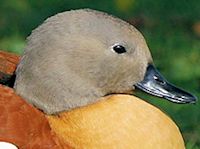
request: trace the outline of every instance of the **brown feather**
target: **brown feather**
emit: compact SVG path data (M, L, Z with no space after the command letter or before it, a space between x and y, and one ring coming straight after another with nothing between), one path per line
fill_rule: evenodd
M0 51L0 72L11 75L13 74L19 61L20 57L17 55L3 51Z
M10 88L0 85L0 114L1 112L0 119L0 141L6 141L14 144L20 148L21 149L60 149L61 147L56 139L56 138L52 132L48 122L45 117L43 113L32 106L26 103L22 98L15 94L13 90Z

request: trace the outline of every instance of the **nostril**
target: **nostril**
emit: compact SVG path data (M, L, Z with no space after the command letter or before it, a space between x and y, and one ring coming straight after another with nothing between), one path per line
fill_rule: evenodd
M164 81L160 78L157 76L153 76L154 80L157 82L161 84L165 84L165 81Z
M177 98L181 98L185 99L185 96L180 95L176 95Z

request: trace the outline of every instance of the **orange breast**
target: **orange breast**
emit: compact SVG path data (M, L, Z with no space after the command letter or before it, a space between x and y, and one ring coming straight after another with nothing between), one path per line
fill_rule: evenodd
M58 116L47 116L51 127L63 144L68 144L71 148L82 149L150 149L184 149L184 142L180 132L177 126L171 119L158 109L142 100L133 96L125 95L114 95L103 98L98 102L94 104L72 110L72 111L60 113Z

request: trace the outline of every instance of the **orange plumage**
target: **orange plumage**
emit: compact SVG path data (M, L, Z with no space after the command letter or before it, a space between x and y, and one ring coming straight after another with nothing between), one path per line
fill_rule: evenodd
M54 135L51 131L51 129L48 122L45 117L43 113L32 106L28 104L20 97L14 93L13 89L0 85L0 114L1 112L0 119L0 141L6 141L14 144L20 148L21 149L30 149L35 148L40 149L59 149L58 143Z
M122 95L118 94L118 95L107 96L102 98L99 102L69 111L60 113L56 116L53 115L47 116L49 122L52 129L56 134L62 144L68 145L72 148L79 149L147 149L184 149L184 142L180 132L178 128L174 122L167 116L157 108L138 98L133 96L127 95Z

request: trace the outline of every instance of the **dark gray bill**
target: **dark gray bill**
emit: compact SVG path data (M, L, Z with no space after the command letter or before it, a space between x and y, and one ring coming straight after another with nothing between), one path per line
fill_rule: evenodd
M183 90L176 87L168 82L158 71L152 64L149 64L147 68L146 75L145 73L144 80L136 84L136 88L140 89L143 91L155 96L161 97L173 102L178 103L195 103L197 99L196 97L189 93Z

